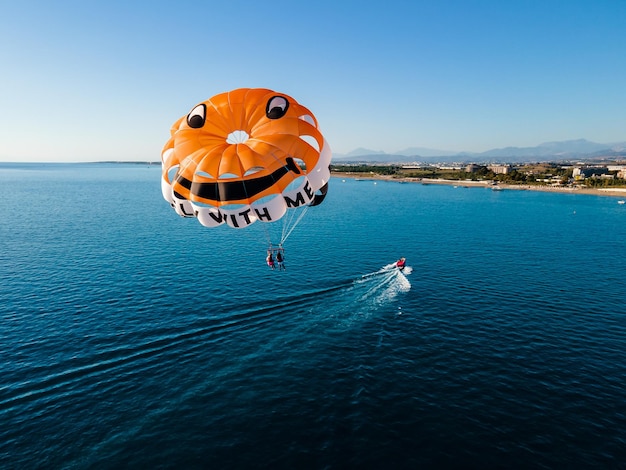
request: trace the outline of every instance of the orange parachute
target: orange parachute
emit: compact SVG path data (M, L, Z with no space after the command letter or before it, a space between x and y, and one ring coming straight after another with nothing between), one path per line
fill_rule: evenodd
M317 120L311 112L288 95L265 89L242 88L219 94L195 106L190 113L177 120L171 128L171 135L162 152L162 194L177 213L184 217L196 217L203 226L212 227L225 224L235 228L245 228L257 221L274 223L290 211L320 204L326 195L330 173L331 150L318 128Z

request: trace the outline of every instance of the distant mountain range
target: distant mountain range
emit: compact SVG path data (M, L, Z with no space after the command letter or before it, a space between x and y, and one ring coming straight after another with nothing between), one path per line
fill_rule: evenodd
M606 144L592 142L584 139L556 142L546 142L534 147L510 147L494 149L479 153L465 152L456 152L418 147L413 147L398 151L392 154L361 148L352 151L347 154L333 154L333 163L354 162L381 163L440 162L487 162L492 163L499 162L503 163L545 161L581 159L615 158L626 157L626 142Z

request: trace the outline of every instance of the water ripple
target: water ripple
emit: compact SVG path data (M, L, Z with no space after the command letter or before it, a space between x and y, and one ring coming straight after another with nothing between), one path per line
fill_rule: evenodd
M473 190L393 184L369 186L353 181L334 185L321 211L312 211L287 248L287 273L268 272L263 262L265 245L261 229L239 236L218 229L211 231L175 217L161 200L156 176L147 168L70 165L54 172L0 174L1 185L18 199L30 201L18 215L5 200L0 207L0 291L0 465L4 468L117 468L121 467L318 468L451 467L618 468L625 459L626 319L622 309L626 286L621 248L626 232L625 213L605 198ZM403 276L385 264L404 255L414 270Z

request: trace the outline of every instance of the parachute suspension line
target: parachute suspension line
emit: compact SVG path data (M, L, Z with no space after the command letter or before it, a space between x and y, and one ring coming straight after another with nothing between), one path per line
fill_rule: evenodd
M303 218L310 206L306 205L302 210L298 216L296 220L291 226L288 231L286 235L284 235L281 239L281 245L283 244Z
M297 211L296 209L290 209L292 210L287 209L287 213L283 216L282 226L281 237L280 239L282 244L282 242L286 237L288 230L292 225L293 220Z
M290 233L297 224L293 222L297 215L302 216L302 211L304 211L304 208L301 209L297 208L289 209L285 215L282 220L283 220L281 238L281 244L285 240L288 235L288 231ZM309 208L306 205L305 208Z
M266 227L266 223L262 222L261 221L261 226L262 226L265 233L266 238L268 246L270 246L271 248L272 243L271 236L267 226Z

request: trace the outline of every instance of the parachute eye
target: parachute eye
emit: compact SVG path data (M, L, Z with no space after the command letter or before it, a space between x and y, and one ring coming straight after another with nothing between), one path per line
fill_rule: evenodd
M283 117L286 113L289 107L289 103L287 99L283 97L279 96L274 96L268 100L266 111L266 116L270 119L279 119Z
M206 115L206 108L205 104L201 104L194 107L187 117L187 124L192 128L197 129L203 127L205 123Z

